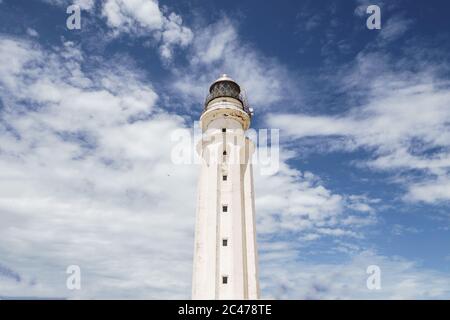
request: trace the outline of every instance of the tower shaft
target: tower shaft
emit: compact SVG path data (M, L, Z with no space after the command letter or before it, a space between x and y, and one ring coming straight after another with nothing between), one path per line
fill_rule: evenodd
M197 147L202 159L198 189L192 294L193 299L259 299L255 222L254 190L251 157L254 151L254 144L244 134L250 123L250 114L246 112L242 103L232 97L215 98L208 103L200 119L204 137Z

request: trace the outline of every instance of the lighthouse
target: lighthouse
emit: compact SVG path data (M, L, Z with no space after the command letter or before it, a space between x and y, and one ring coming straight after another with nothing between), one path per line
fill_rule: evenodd
M253 142L244 134L251 124L252 112L242 94L239 84L228 76L224 74L211 84L200 119L202 138L197 147L201 162L198 190L193 271L192 299L259 299L255 216L253 176L251 159L255 148Z

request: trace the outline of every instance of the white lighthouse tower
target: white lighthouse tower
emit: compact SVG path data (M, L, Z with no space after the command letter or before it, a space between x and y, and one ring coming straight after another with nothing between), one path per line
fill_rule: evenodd
M197 148L202 160L198 189L192 295L193 299L259 299L259 292L255 222L254 190L251 157L254 151L254 144L245 135L245 131L249 128L252 114L241 92L240 87L235 81L224 74L211 85L200 120L203 136Z

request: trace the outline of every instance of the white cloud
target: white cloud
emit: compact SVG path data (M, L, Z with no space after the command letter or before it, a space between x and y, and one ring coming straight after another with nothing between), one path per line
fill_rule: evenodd
M79 5L81 9L89 11L104 18L110 31L107 38L110 40L124 33L134 37L146 38L158 45L160 55L164 62L169 63L172 61L174 51L177 47L182 49L191 43L194 35L191 29L183 24L182 17L174 12L167 12L161 9L157 0L109 0L101 1L99 6L95 6L94 0L40 0L49 4L63 7L75 4ZM82 19L90 19L91 17L82 15Z
M309 172L301 172L287 165L286 159L282 159L280 169L277 174L269 176L259 174L258 167L255 167L255 190L257 197L256 206L258 226L258 232L263 238L286 234L305 236L305 234L314 233L314 236L308 235L308 240L315 240L323 236L332 236L361 237L360 233L355 231L377 222L373 207L378 201L362 196L337 194L326 188L318 177Z
M428 203L434 203L442 201L450 201L450 175L444 175L446 176L441 176L436 180L429 181L417 183L413 183L410 187L407 194L405 196L405 200L414 201L422 201Z
M278 249L270 246L262 249L269 252L265 256L269 258L262 269L263 290L272 294L267 298L286 299L437 299L445 299L450 297L450 280L445 274L425 269L421 266L401 258L381 256L371 251L363 251L357 254L353 258L342 263L308 263L291 255L270 255L270 252L282 251L288 252L289 245L279 244ZM381 290L369 290L365 284L369 276L366 272L368 265L376 265L380 267L381 273Z
M261 110L291 97L292 92L296 82L285 67L275 59L266 56L240 39L237 33L237 23L225 17L217 22L206 26L200 26L195 29L195 36L190 54L190 63L188 67L175 70L175 81L174 86L177 91L185 94L187 98L202 102L206 94L205 90L215 78L224 73L230 74L244 89L250 93L249 100L258 107L254 110ZM296 98L301 99L297 91Z
M163 15L160 9L157 1L149 0L107 0L103 6L102 13L106 18L109 25L114 28L117 28L124 31L128 31L132 28L139 27L152 31L153 30L160 30L163 25Z
M403 235L407 233L418 233L422 231L412 226L407 226L398 224L394 224L392 227L391 231L394 235L399 236Z
M0 60L9 60L8 68L2 68L0 80L3 103L0 145L1 182L0 187L0 211L2 223L0 227L0 254L3 264L21 276L20 282L0 277L0 296L100 297L177 298L187 297L190 285L193 223L196 171L173 165L170 160L171 142L165 133L184 126L181 117L166 114L155 105L157 97L150 84L142 82L135 76L135 71L124 68L100 68L94 72L77 74L84 55L72 44L67 43L62 50L46 51L29 42L1 38ZM65 288L66 266L77 263L82 269L82 291L70 292ZM146 115L142 120L128 121L141 114ZM72 70L66 66L79 67Z
M408 30L411 25L413 21L411 19L407 19L401 16L394 16L388 20L382 26L380 34L380 37L384 43L391 42L396 40L402 36Z
M186 47L189 43L190 44L193 38L193 32L188 28L182 25L182 19L178 14L172 13L166 18L164 18L165 26L162 32L161 39L162 37L162 44L160 47L160 51L161 55L166 61L172 59L173 49L174 46Z
M323 139L346 138L334 147L350 150L361 147L372 151L373 157L365 163L369 167L380 170L421 170L428 176L427 180L422 182L404 181L409 189L406 199L431 202L450 199L447 186L449 180L447 172L450 166L450 134L448 119L450 119L450 95L447 82L433 78L432 73L423 71L411 78L408 73L390 74L381 69L379 74L374 74L375 80L367 84L369 88L365 91L368 101L365 105L355 107L345 114L336 116L312 116L297 114L269 115L268 122L271 127L283 128L284 133L296 139L314 137ZM361 71L361 65L357 75L353 74L345 81L355 83L362 80L363 75L367 76L366 71Z
M237 32L231 21L225 18L217 23L209 26L203 30L203 32L199 34L195 44L196 50L194 58L193 57L195 63L198 58L201 62L206 64L215 62L224 59L226 54L226 49L231 46L234 50L239 44L234 43L238 40Z
M39 34L35 29L31 28L27 28L26 31L27 34L32 37L38 37L39 35Z
M160 55L166 62L170 62L173 56L174 47L185 47L190 44L193 38L193 33L190 28L183 26L183 22L181 16L173 13L166 15L162 12L157 1L151 0L107 0L102 7L102 14L106 19L108 25L113 30L115 34L126 33L143 37L151 37L157 39L159 46Z

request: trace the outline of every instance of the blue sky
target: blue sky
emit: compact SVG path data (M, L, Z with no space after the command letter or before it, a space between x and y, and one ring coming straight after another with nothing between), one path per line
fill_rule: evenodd
M221 73L228 73L244 87L255 113L251 127L280 129L280 170L269 177L255 168L257 224L262 294L265 298L313 299L450 298L450 129L450 80L448 4L444 1L349 1L210 1L92 0L0 0L0 293L0 297L133 298L190 298L197 165L175 165L171 160L173 131L192 130L200 115L209 84ZM82 269L82 290L73 291L66 289L66 267L75 264ZM81 6L81 30L66 29L66 9L72 2ZM381 30L368 30L366 8L373 3L381 7ZM368 265L378 265L381 270L381 290L369 290L366 286Z

